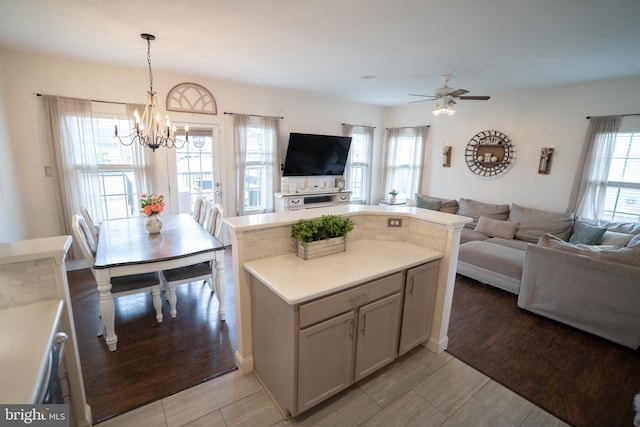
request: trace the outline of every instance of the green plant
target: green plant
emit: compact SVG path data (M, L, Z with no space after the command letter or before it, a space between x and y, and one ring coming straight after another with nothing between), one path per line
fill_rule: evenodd
M296 240L302 243L306 243L315 241L344 236L348 233L353 230L354 224L352 220L348 218L335 215L324 215L319 218L307 219L300 220L292 226L291 236Z

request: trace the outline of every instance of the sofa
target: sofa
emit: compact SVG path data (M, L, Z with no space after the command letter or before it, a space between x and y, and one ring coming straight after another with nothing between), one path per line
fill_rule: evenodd
M634 349L640 347L640 223L621 223L575 219L571 213L560 213L525 207L515 204L490 204L469 199L449 200L416 194L416 206L467 216L474 220L462 230L457 269L457 273L518 295L517 305L521 308L586 331Z

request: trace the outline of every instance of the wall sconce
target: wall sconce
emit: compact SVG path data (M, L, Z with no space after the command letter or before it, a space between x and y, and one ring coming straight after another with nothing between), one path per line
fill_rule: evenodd
M541 151L538 172L540 174L550 174L550 170L552 157L554 149L549 147L544 147Z
M451 151L452 147L450 146L444 146L442 150L443 157L443 161L442 166L445 167L450 167L451 159Z

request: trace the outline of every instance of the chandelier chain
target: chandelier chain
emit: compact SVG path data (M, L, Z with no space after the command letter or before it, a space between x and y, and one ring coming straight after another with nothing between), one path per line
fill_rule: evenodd
M148 47L147 52L147 57L149 73L150 88L150 92L153 93L153 77L151 63L150 43L150 39L147 39L147 43Z

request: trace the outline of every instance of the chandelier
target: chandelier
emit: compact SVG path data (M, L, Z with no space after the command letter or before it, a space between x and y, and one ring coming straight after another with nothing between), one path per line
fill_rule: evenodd
M449 115L453 115L457 112L454 107L455 102L447 96L440 99L436 105L432 110L432 113L436 116L443 114Z
M136 142L155 151L158 147L175 148L182 148L188 141L188 126L184 127L185 135L185 140L176 139L176 126L171 124L168 115L164 115L164 124L161 120L162 115L158 108L156 94L153 90L153 78L151 64L150 45L150 41L155 40L155 35L142 33L140 37L147 41L147 59L149 71L149 79L150 85L143 114L140 116L136 108L134 113L135 121L135 129L129 134L122 137L118 135L118 129L116 121L114 138L116 138L124 145L129 146Z

